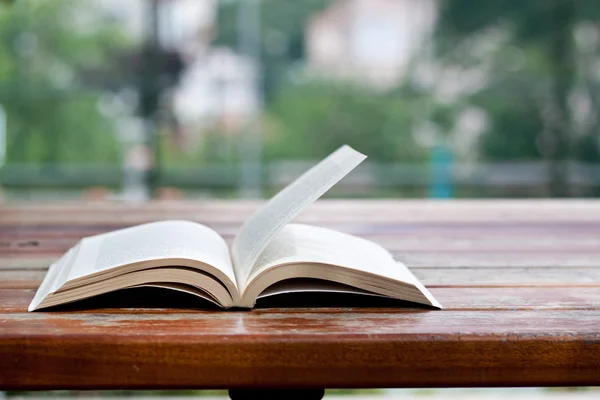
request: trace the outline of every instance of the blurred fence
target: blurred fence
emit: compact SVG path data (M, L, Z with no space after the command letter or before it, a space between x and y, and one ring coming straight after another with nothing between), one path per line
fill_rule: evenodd
M485 164L455 164L447 167L445 175L456 197L486 197L506 195L540 197L546 195L545 191L550 182L549 164L542 162L525 162L519 163ZM62 190L83 190L93 187L105 187L114 192L127 193L127 173L131 172L121 167L112 165L27 165L9 164L0 169L0 186L8 190L39 190L50 189L55 192ZM392 197L396 196L417 197L427 196L435 182L435 171L428 165L366 163L358 168L340 183L332 193L336 196L375 197ZM191 193L201 193L211 196L236 195L243 183L240 168L236 165L213 164L200 166L195 168L174 166L161 169L155 179L155 188L168 187ZM576 162L562 163L561 168L566 176L571 196L597 196L600 191L600 164L588 164ZM280 162L267 165L262 169L262 193L266 197L289 183L315 162Z

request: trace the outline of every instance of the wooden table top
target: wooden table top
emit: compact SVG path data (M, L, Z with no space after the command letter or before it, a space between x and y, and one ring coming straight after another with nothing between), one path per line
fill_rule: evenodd
M262 309L249 312L208 311L195 308L121 308L69 309L58 312L29 313L25 311L46 271L46 267L82 237L148 221L163 219L189 219L207 224L229 239L259 203L248 201L209 201L154 203L135 205L108 203L82 204L0 205L0 389L120 388L364 387L395 387L600 385L600 201L522 201L321 201L299 217L298 221L330 227L374 240L393 252L396 258L405 262L446 308L440 312L418 308L334 308Z

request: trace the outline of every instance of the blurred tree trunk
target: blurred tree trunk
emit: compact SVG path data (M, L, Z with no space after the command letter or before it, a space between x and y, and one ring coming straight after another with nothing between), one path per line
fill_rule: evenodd
M569 195L569 188L566 163L571 154L571 120L569 106L569 96L575 80L576 70L574 32L576 17L575 2L570 0L552 0L548 22L550 26L548 40L548 52L551 73L550 112L545 116L546 122L546 131L543 138L543 152L549 163L549 194L554 197L565 197Z
M159 85L159 76L158 65L160 61L159 26L159 0L151 0L146 3L147 11L147 25L146 40L141 55L141 75L139 91L140 99L139 112L145 123L145 128L146 144L152 152L152 161L150 170L145 172L145 184L152 196L155 189L158 183L160 171L159 137L158 136L157 115L161 93Z

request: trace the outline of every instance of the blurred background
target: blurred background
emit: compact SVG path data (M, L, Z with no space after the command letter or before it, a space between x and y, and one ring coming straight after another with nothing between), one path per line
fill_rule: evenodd
M142 200L199 197L268 197L314 163L345 142L368 155L370 159L332 192L335 197L591 197L600 195L600 3L596 0L346 0L0 0L0 182L3 200L106 199Z

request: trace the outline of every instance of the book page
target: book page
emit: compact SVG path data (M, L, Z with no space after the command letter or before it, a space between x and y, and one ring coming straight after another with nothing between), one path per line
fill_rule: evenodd
M137 263L154 262L162 260L170 266L178 266L175 260L193 260L209 266L224 279L228 280L235 285L235 276L232 265L227 244L215 231L203 225L188 221L160 221L132 227L85 238L75 247L70 258L61 269L59 278L53 285L55 290L61 287L65 282L92 275L105 273L120 266Z
M285 264L295 264L308 263L336 265L362 272L413 284L415 283L415 278L406 267L401 267L393 258L389 252L377 244L361 238L326 228L300 224L288 224L273 238L259 258L252 269L249 278L251 280L260 273L274 266Z
M440 305L404 264L395 261L389 252L377 244L365 239L325 228L299 224L288 224L271 240L256 262L242 290L242 298L240 303L241 307L252 307L258 297L273 285L281 286L286 280L311 279L319 279L347 285L371 293L441 308ZM287 290L295 290L293 285L287 285ZM318 290L314 287L309 289Z
M244 224L236 236L232 249L235 270L238 281L241 285L246 281L251 272L253 266L273 236L292 220L304 209L316 200L363 161L367 157L348 146L343 146L330 155L276 195L250 217Z

